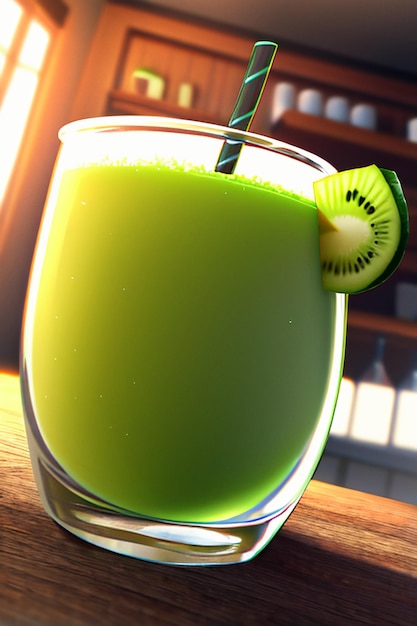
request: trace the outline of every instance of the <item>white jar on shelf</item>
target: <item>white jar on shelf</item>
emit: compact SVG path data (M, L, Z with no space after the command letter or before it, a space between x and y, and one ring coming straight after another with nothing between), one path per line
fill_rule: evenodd
M376 130L377 126L377 114L376 109L373 105L359 103L352 107L350 115L350 121L352 125L366 129L371 130Z
M408 120L406 128L406 136L407 140L413 142L417 142L417 118L412 118Z
M301 91L298 96L297 103L297 107L300 112L312 115L318 116L322 116L324 113L324 99L322 93L316 89L309 88Z
M342 96L333 96L328 98L325 105L325 109L324 113L326 118L343 123L348 123L350 111L349 102L347 98Z

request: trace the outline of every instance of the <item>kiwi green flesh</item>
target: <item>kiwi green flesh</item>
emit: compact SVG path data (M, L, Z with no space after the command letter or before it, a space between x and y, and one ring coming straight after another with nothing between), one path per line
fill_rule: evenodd
M403 256L409 232L407 207L397 175L389 170L383 170L374 165L343 171L324 178L314 183L314 190L317 207L334 226L335 230L327 229L320 234L320 251L323 287L328 290L345 293L359 293L373 288L385 281L397 268Z

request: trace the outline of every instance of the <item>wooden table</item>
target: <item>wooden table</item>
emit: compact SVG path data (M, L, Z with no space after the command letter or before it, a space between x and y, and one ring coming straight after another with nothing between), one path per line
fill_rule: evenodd
M17 377L0 373L0 626L26 625L75 626L81 625L196 626L263 626L273 624L312 625L389 624L410 626L417 625L417 507L313 481L285 526L259 556L250 563L203 568L189 568L157 565L118 555L92 546L74 537L50 520L41 507L32 477L24 433Z

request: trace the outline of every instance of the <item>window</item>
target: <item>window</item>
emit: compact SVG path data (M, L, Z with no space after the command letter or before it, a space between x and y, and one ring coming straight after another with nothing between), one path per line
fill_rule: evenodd
M0 210L17 158L47 53L51 40L53 28L42 16L37 5L29 0L0 0Z

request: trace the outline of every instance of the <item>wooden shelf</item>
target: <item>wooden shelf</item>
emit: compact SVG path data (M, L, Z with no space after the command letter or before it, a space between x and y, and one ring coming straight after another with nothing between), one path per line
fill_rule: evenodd
M381 468L383 470L389 469L406 473L412 476L417 476L417 451L396 447L391 444L374 444L355 440L347 436L339 436L331 434L326 445L326 453L343 459L350 460Z
M198 121L213 123L219 123L221 122L200 109L183 107L165 100L155 99L139 94L118 90L112 90L109 94L106 113L111 114L156 115L185 119L194 119Z
M417 154L417 143L410 142L396 136L365 129L327 119L290 110L285 112L272 129L272 135L293 144L316 153L330 162L339 169L348 169L375 163L379 165L396 171L404 187L416 188Z
M417 348L417 324L411 321L372 313L356 311L350 310L348 316L348 329L363 331L370 333L383 335L387 337L393 336L409 342L416 342Z

